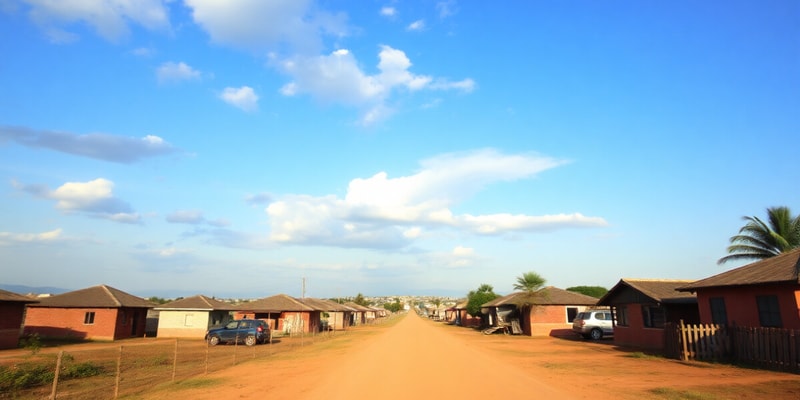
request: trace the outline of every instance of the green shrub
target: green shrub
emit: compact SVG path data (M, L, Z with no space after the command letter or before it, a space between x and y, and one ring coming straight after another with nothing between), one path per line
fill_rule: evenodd
M10 366L0 366L0 392L12 392L18 390L25 389L52 383L54 376L54 366L52 365L37 363L23 363Z

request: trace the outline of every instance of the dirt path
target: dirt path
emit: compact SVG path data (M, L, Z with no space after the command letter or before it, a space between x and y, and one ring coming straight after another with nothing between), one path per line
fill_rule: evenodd
M276 353L273 357L255 360L177 384L164 386L134 399L173 400L177 397L195 400L240 399L376 399L462 399L517 398L616 400L672 399L800 399L800 379L798 375L704 363L684 363L615 348L612 341L588 342L571 335L563 338L495 335L487 336L470 329L451 326L423 319L412 313L403 317L392 326L382 325L360 327L329 340Z

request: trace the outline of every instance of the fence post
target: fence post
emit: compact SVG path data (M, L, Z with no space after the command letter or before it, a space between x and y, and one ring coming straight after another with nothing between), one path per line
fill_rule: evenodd
M176 338L175 341L174 352L173 365L172 378L172 382L174 382L176 378L177 363L178 357L178 338Z
M204 374L207 375L208 373L208 369L209 353L210 345L208 341L206 341L205 360L205 367Z
M119 350L116 369L115 385L114 396L115 399L118 398L119 392L119 388L121 380L121 365L122 359L123 347L124 346L120 345Z
M57 392L57 385L61 367L62 359L64 351L62 349L58 354L56 363L53 383L50 398L51 400L55 400Z
M681 349L680 360L684 361L688 361L688 354L687 339L685 333L685 328L684 321L682 318L679 322L679 341L681 344Z

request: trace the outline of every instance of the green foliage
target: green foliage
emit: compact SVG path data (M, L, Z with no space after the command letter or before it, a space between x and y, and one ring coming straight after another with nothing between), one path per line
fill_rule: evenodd
M531 293L536 291L542 288L545 284L546 280L537 273L532 271L521 274L523 275L517 277L516 284L512 287L516 290L523 291Z
M27 335L20 340L19 346L27 350L31 351L32 355L37 354L40 350L42 346L41 340L38 334L34 333L34 334Z
M401 303L399 298L395 298L393 303L387 303L383 304L383 307L389 311L393 312L394 313L398 312L403 309L403 304Z
M170 300L163 298L155 296L154 296L147 298L147 300L153 303L160 304L164 304L169 302Z
M355 303L362 306L370 306L370 303L364 298L363 294L360 293L359 292L353 301Z
M467 294L467 304L466 309L469 314L476 317L481 317L481 305L493 300L500 296L493 292L493 286L486 284L481 284L477 290L471 291Z
M672 389L672 388L660 387L651 389L650 392L664 399L671 400L714 400L718 398L714 395L689 391Z
M753 260L762 260L800 247L800 216L792 216L789 207L772 207L767 209L768 220L765 222L755 216L751 217L747 216L742 218L748 222L740 229L738 234L729 239L730 245L727 249L728 255L718 259L718 265L730 261Z
M600 286L573 286L575 287L570 287L565 290L579 293L593 297L598 298L598 299L604 296L609 290L605 288Z
M9 366L0 366L0 393L9 393L20 390L52 384L55 376L55 360L44 362L29 362L21 363ZM62 358L62 365L59 379L65 379L63 380L91 377L103 374L105 372L104 368L91 362L73 363L73 357L68 354L64 354Z

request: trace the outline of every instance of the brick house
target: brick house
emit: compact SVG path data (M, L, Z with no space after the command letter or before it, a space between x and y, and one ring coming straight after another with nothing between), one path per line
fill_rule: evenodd
M284 294L279 294L272 296L248 302L238 305L235 314L236 319L245 318L263 319L268 321L272 330L286 334L318 332L321 330L321 315L322 311L309 306L295 298Z
M614 317L614 343L621 346L628 346L651 350L663 350L665 343L664 327L667 322L678 323L682 320L689 325L699 323L699 316L696 295L675 290L692 282L683 280L622 279L598 301L597 305L610 307Z
M19 345L19 340L25 316L26 305L39 301L34 299L8 291L0 290L0 349L8 349L15 348Z
M232 314L236 307L230 304L202 295L194 296L173 301L153 308L159 313L158 322L157 337L170 338L176 337L185 338L204 338L207 329L223 326L232 320Z
M352 326L361 325L366 323L366 313L371 310L367 307L358 304L354 302L345 302L344 305L354 310L352 317Z
M699 309L701 323L708 324L734 325L745 327L771 327L791 329L800 329L800 279L797 274L800 267L800 249L798 249L737 268L700 280L682 286L677 289L683 292L696 293Z
M40 299L39 303L28 305L24 328L24 334L37 334L42 337L99 340L114 340L135 337L144 337L147 311L157 305L143 299L106 285L101 285Z
M345 330L352 325L353 319L354 309L343 304L340 304L330 300L311 298L300 298L298 300L310 307L321 310L323 314L324 328L328 330Z
M473 316L468 313L466 308L468 303L467 300L461 300L453 307L454 317L454 323L459 326L472 327L478 327L481 323L481 319Z
M598 299L590 296L549 286L532 293L522 292L517 292L501 297L482 305L487 311L491 325L496 326L499 316L503 322L510 323L513 319L518 321L523 334L531 336L545 336L561 334L571 329L572 321L579 312L596 305Z

